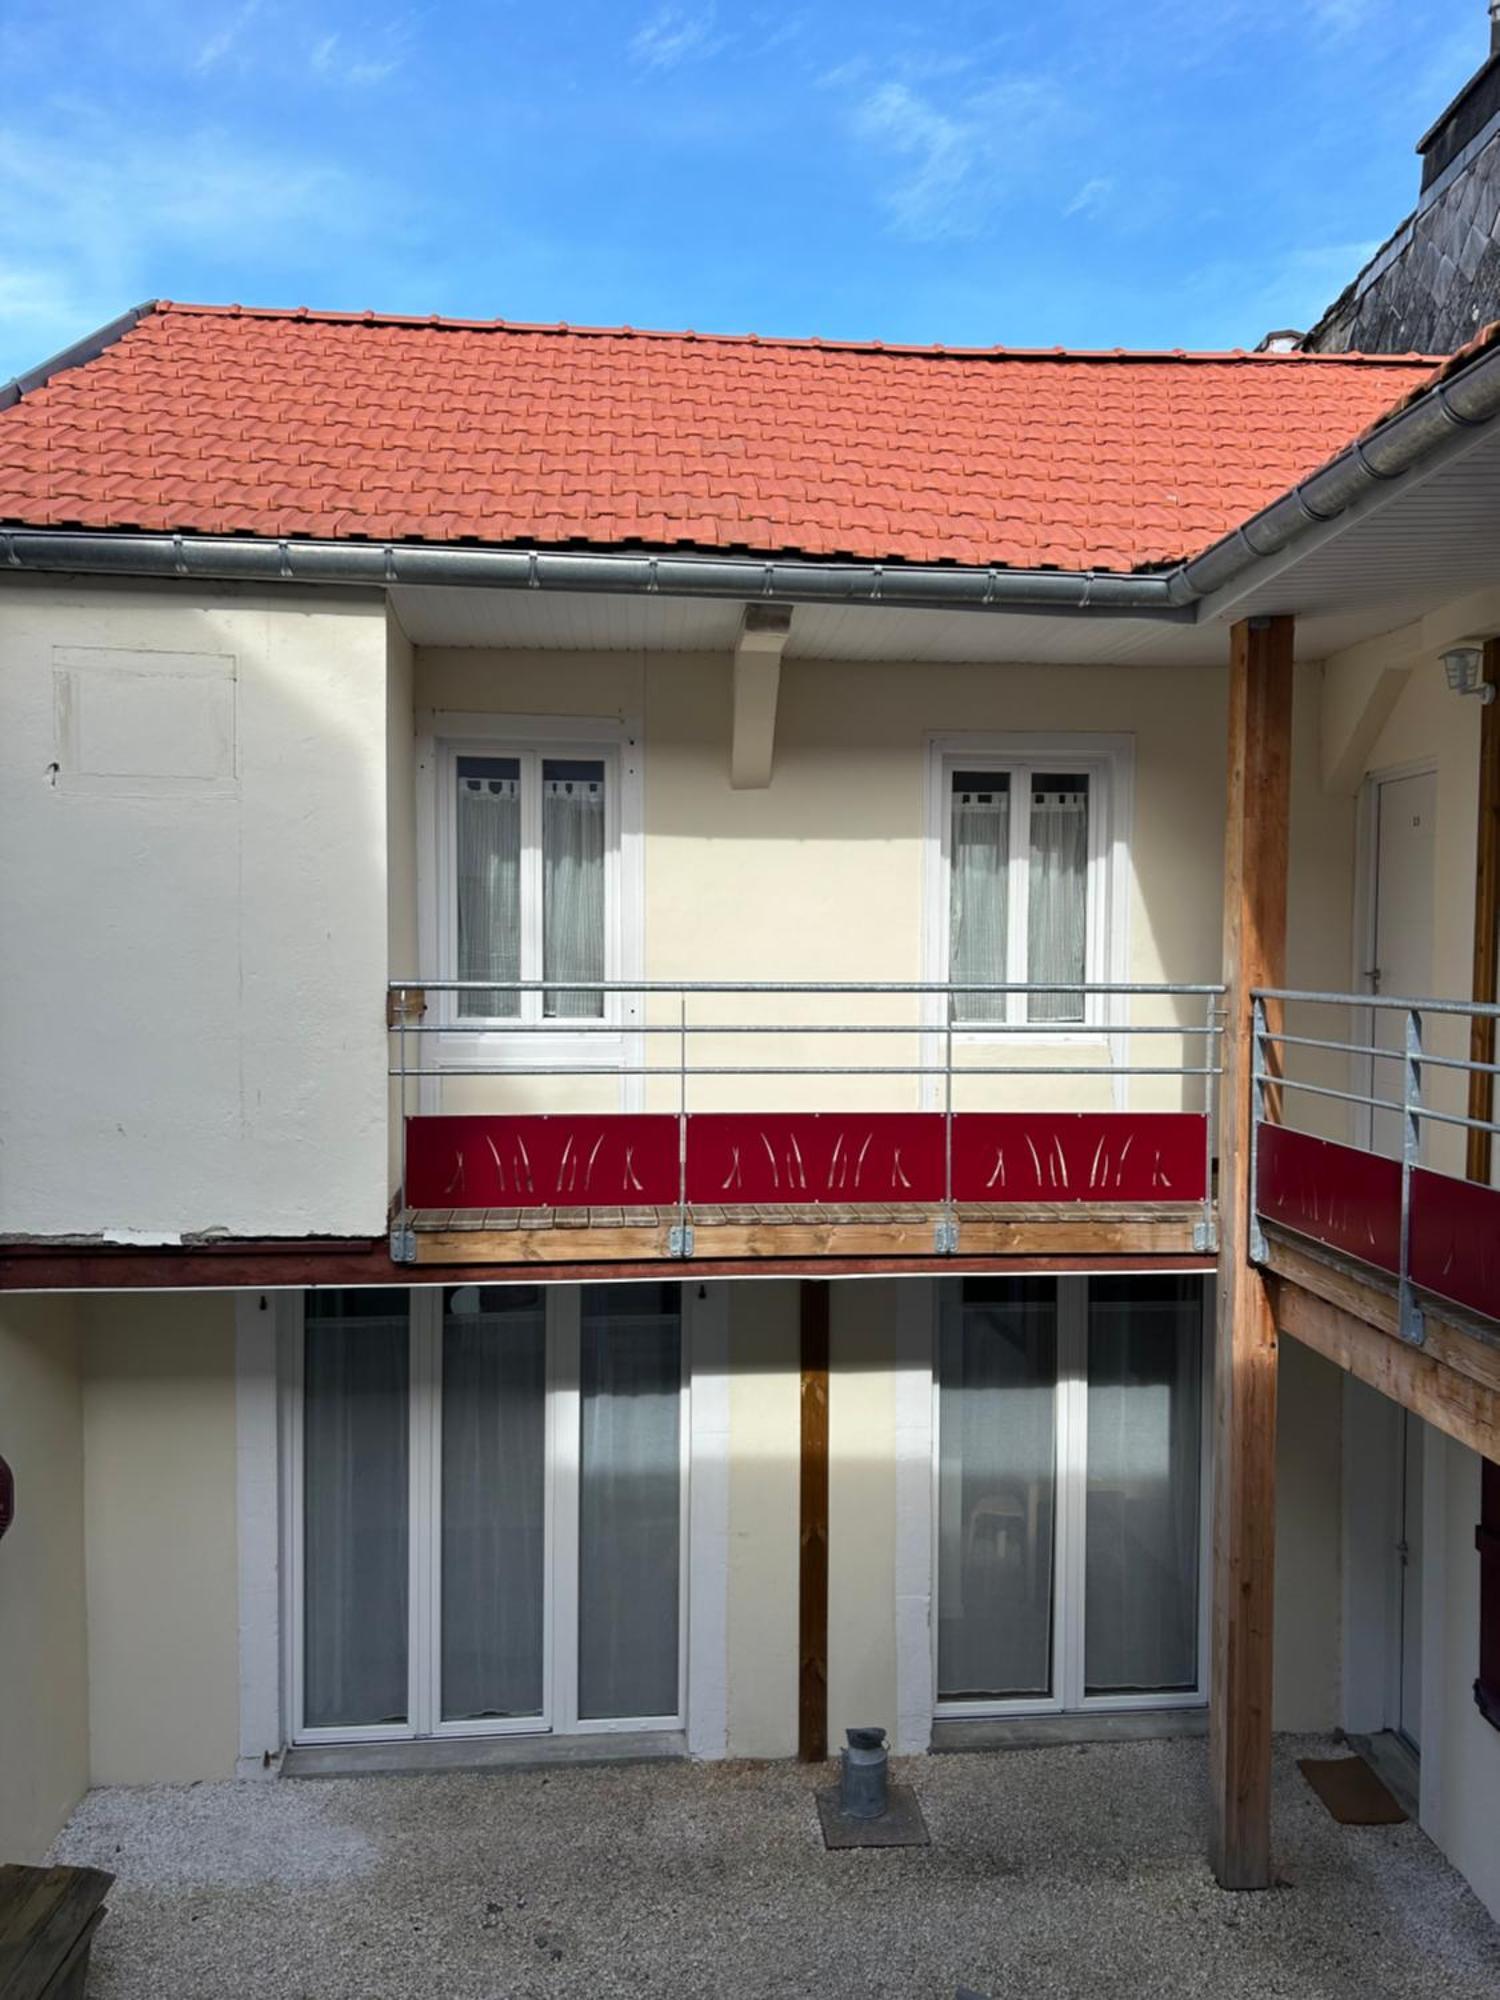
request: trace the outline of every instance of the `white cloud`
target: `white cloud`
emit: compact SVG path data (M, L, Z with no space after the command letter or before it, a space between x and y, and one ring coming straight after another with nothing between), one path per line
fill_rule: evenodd
M228 59L239 54L242 38L260 9L260 0L244 0L244 4L234 11L219 29L204 41L194 58L193 67L200 71L209 71L220 66Z
M1064 218L1078 215L1097 216L1106 206L1114 188L1114 181L1107 177L1093 177L1084 182L1062 210Z
M330 81L357 86L370 86L384 81L399 69L403 58L398 44L405 38L399 26L385 29L379 38L387 52L382 56L350 53L337 33L326 34L316 41L310 53L310 66L315 75Z
M870 92L853 108L852 131L876 155L906 164L878 193L897 233L919 240L976 234L1019 189L1052 172L1052 145L1070 118L1064 98L1048 79L1008 78L966 93L947 109L900 81L887 81Z
M688 61L703 60L723 47L723 38L715 35L717 10L715 5L697 6L664 5L640 25L629 45L632 60L643 68L668 69Z

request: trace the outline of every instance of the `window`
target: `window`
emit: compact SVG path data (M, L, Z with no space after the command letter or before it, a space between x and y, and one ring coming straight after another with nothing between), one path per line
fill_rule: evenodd
M602 1019L607 996L585 982L609 978L610 886L613 810L609 762L602 756L555 756L531 750L505 755L455 755L452 761L454 974L457 979L495 981L493 987L457 994L454 1012L460 1020ZM538 994L518 992L513 981L580 981Z
M1100 1020L1107 1010L1077 988L1123 977L1122 889L1114 879L1116 861L1123 856L1129 750L1124 738L1018 739L934 744L933 790L937 821L931 847L942 874L928 886L941 948L930 957L928 977L960 984L1034 984L1059 989L1026 994L970 993L952 997L955 1024L1057 1024L1061 1033Z
M1169 1705L1201 1698L1205 1524L1204 1285L1200 1278L974 1279L945 1283L941 1291L937 1362L937 1572L936 1683L939 1705L949 1712Z
M681 1299L676 1285L601 1285L579 1289L512 1285L309 1293L288 1333L287 1394L291 1734L306 1741L673 1725L682 1716L686 1400Z

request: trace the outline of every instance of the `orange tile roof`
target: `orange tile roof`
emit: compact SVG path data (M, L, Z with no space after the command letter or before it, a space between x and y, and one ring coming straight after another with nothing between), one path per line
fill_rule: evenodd
M960 350L327 313L158 304L87 364L63 370L0 413L0 521L35 526L524 545L642 546L880 560L1126 571L1163 565L1199 551L1317 467L1433 374L1436 360L1417 357Z

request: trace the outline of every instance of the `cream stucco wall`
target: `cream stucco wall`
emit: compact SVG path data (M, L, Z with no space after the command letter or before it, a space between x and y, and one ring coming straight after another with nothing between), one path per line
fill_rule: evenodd
M71 1297L0 1298L0 1452L15 1473L16 1521L0 1543L0 1861L37 1863L89 1780L88 1672L84 1584L83 1422L77 1310Z
M384 1226L386 1098L382 998L387 962L385 613L378 598L246 594L19 582L0 601L0 923L12 972L0 990L0 1117L8 1138L0 1185L0 1231L51 1234L375 1234Z
M183 1781L234 1775L239 1719L234 1306L229 1293L141 1293L84 1301L83 1450L86 1528L91 1780L97 1784Z
M799 1285L789 1280L756 1280L731 1284L729 1339L730 1384L729 1561L727 1617L728 1754L761 1758L794 1755L797 1741L800 1389Z

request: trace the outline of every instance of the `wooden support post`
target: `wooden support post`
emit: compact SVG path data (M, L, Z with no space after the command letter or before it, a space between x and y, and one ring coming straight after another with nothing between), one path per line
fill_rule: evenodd
M805 1279L801 1285L801 1376L798 1753L802 1762L823 1762L828 1755L828 1663L829 1361L829 1287L827 1281Z
M1497 962L1500 958L1500 701L1497 697L1482 708L1471 999L1481 1004L1493 1004L1497 998ZM1470 1128L1467 1134L1466 1173L1468 1179L1487 1184L1491 1180L1492 1134ZM1468 1116L1488 1121L1493 1115L1495 1078L1490 1074L1475 1071L1469 1078ZM1471 1024L1470 1055L1475 1062L1494 1063L1496 1046L1496 1021L1476 1018ZM1500 641L1489 639L1484 645L1483 680L1491 688L1500 687Z
M1224 978L1227 985L1219 1160L1220 1249L1218 1298L1210 1743L1213 1814L1212 1866L1222 1887L1248 1889L1270 1885L1270 1786L1277 1367L1277 1330L1267 1286L1249 1257L1252 1061L1251 990L1285 983L1293 622L1288 616L1241 621L1231 633L1224 911Z

